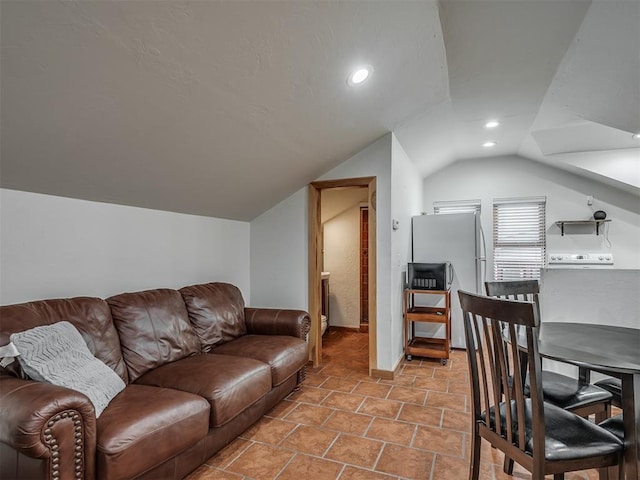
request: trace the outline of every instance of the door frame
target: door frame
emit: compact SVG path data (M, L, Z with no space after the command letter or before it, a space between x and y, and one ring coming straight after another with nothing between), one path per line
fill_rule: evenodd
M376 289L376 250L377 243L376 226L376 176L311 182L308 186L308 298L308 310L311 317L311 328L309 336L309 360L313 362L314 367L320 366L322 357L321 318L321 276L322 254L321 196L324 189L351 187L368 188L367 201L369 212L369 222L368 239L369 257L368 261L369 271L368 300L369 318L369 374L377 368Z

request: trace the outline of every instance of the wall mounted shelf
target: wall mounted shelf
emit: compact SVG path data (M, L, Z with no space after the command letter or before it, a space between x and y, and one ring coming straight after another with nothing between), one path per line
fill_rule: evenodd
M599 235L599 228L601 224L606 223L612 221L609 219L605 219L603 220L563 220L554 222L556 225L560 226L561 232L561 236L564 236L564 229L565 225L595 225L596 229L596 235Z

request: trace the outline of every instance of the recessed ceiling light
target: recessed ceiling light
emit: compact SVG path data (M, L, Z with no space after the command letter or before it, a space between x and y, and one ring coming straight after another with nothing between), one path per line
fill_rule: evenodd
M640 132L638 133L636 133L632 135L632 138L636 140L640 140Z
M485 128L491 129L494 128L499 127L497 126L501 125L501 122L496 120L490 120L492 121L488 121L485 125Z
M496 146L498 144L494 141L488 141L482 144L483 147L488 148Z
M346 82L351 86L359 85L366 81L371 75L373 71L372 67L368 65L357 68L354 72L350 74Z

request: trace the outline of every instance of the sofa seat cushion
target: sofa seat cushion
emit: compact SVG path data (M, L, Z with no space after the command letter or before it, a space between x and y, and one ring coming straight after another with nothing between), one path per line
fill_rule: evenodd
M224 425L271 391L271 378L269 365L253 359L233 356L210 354L199 354L164 365L153 370L138 379L137 383L180 390L198 395L206 399L210 404L210 427L218 427Z
M272 385L277 387L308 363L308 346L305 341L291 336L271 335L246 335L214 348L213 353L251 358L268 364L271 370Z
M544 402L545 458L547 462L559 462L571 459L576 461L599 455L615 455L623 449L623 442L613 434L586 419L552 404ZM533 431L533 405L531 399L525 399L524 408L524 422L525 450L529 455L533 455L534 442ZM506 437L507 423L507 403L502 401L499 405L499 412L503 437ZM511 415L513 419L517 419L516 402L511 400ZM514 439L518 437L518 421L513 421L512 426ZM495 407L490 407L490 423L495 424ZM482 420L486 425L486 413L482 413Z
M96 464L97 478L113 480L133 478L158 465L195 444L207 435L208 430L209 404L201 397L181 391L140 385L129 385L114 398L97 421L97 439Z

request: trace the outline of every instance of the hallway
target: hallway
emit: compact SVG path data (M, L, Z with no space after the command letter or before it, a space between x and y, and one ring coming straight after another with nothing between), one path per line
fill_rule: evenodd
M322 365L326 366L330 365L343 367L350 370L353 373L367 375L369 362L368 349L369 338L367 333L361 333L354 330L339 329L331 328L323 337L323 346Z

